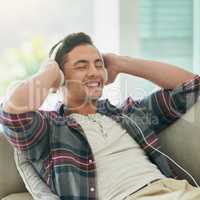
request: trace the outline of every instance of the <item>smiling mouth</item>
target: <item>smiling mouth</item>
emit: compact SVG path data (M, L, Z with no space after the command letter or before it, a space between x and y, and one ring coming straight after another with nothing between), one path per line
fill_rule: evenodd
M101 87L101 85L100 81L94 81L96 82L91 82L84 84L89 88L96 88Z

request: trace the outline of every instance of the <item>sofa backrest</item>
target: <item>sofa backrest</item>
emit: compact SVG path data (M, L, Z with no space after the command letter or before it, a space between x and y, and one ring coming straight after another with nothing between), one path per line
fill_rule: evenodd
M200 115L200 97L198 102L180 119L175 123L170 126L159 134L161 144L163 148L163 152L167 153L171 157L180 165L186 170L191 173L191 174L195 179L200 186L200 175L199 171L200 167ZM176 167L175 166L175 170L179 175L181 177L187 179L190 183L194 185L193 181L183 171Z

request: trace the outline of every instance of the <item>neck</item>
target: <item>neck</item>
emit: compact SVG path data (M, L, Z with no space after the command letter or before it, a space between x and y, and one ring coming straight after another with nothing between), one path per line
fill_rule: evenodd
M68 113L66 114L76 113L84 115L91 114L95 114L96 112L96 110L97 100L87 99L89 100L81 101L76 101L72 99L70 99L68 98L66 102L64 99L64 104L67 105L68 111Z

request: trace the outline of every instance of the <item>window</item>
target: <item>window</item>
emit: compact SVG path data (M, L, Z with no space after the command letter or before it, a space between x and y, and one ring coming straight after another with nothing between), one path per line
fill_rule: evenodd
M199 24L200 14L200 2L197 0L137 0L132 1L128 0L126 1L121 1L121 6L120 15L121 25L120 32L121 36L120 45L120 53L134 57L140 57L146 59L156 60L177 65L186 69L200 74L200 28ZM135 77L130 77L126 74L121 81L121 88L124 98L130 95L136 98L141 98L149 94L154 90L158 89L158 87L148 81ZM193 62L195 65L193 68Z
M140 13L140 38L141 46L140 52L145 58L154 59L160 60L179 65L189 70L192 70L193 58L193 1L189 0L170 0L166 1L162 0L141 0L139 5Z

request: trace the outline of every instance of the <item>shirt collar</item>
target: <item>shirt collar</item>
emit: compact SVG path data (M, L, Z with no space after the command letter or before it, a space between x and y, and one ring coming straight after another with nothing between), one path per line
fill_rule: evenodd
M113 105L112 105L108 99L103 99L101 100L97 100L97 107L96 111L97 113L106 114L104 115L111 113L109 114L113 114L117 112L118 114L119 110L118 108L117 108ZM58 101L56 105L56 111L62 116L64 116L64 113L67 113L67 106L60 101Z

